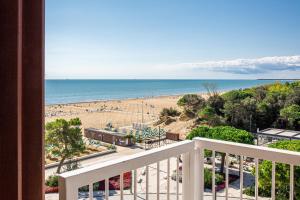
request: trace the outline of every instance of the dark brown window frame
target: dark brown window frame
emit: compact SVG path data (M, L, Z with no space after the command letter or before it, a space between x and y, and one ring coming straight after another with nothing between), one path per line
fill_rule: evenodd
M44 16L44 0L0 0L0 18L1 24L0 39L0 84L3 89L3 93L0 99L0 119L1 123L0 136L0 189L1 195L0 199L19 200L40 200L44 199L44 97Z

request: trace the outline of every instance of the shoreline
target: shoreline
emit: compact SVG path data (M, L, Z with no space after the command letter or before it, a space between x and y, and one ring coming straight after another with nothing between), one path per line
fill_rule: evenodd
M112 102L122 101L133 100L143 100L159 98L165 98L176 97L180 97L187 94L193 94L204 95L208 95L207 91L202 93L189 93L177 94L165 95L151 96L137 97L133 98L129 98L111 99L106 99L100 100L102 99L96 100L79 101L77 102L64 103L46 104L45 103L45 107L54 106L59 106L72 105L76 104L93 103L97 103ZM221 91L220 94L225 92L227 91Z
M129 98L111 99L107 99L91 100L74 102L64 103L45 104L45 107L54 106L61 106L78 104L91 103L96 103L111 102L136 100L143 100L160 98L164 98L179 97L189 94L195 94L203 96L208 96L208 92L202 92L194 93L192 92L190 93L173 94L167 95L148 96L138 97ZM217 92L220 94L222 94L231 90L231 89L229 90L221 90Z

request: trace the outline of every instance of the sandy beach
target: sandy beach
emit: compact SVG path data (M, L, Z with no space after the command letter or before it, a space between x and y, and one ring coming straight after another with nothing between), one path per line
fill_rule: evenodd
M177 102L181 95L175 96L166 96L136 99L116 100L99 101L65 104L50 105L46 106L45 113L45 121L47 122L52 121L59 118L70 119L70 118L79 117L81 120L84 128L90 127L97 128L104 128L107 123L111 122L114 127L120 128L130 126L134 123L140 123L144 122L150 125L154 122L158 120L159 114L162 109L172 107L179 110L181 109L177 106ZM168 126L169 131L184 133L186 130L180 130L181 124L182 123L186 126L186 122L180 122L171 124L169 128Z

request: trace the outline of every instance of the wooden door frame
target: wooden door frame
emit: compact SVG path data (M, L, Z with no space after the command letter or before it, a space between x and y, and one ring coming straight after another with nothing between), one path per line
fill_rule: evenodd
M44 200L44 40L44 18L45 14L44 7L44 0L0 0L0 20L1 24L0 39L0 84L3 89L0 100L0 185L1 199L22 200Z

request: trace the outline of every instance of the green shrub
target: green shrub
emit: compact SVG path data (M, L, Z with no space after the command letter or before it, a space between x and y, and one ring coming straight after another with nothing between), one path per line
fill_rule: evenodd
M205 119L209 119L215 116L216 114L214 108L211 107L211 106L207 106L203 108L198 114L201 118Z
M109 150L115 150L116 148L117 147L113 144L109 144L107 148Z
M205 102L206 103L204 98L198 95L194 94L186 94L178 100L177 105L180 106L184 107L184 111L185 110L189 112L197 113L197 111L198 111L205 106Z
M212 171L209 169L205 168L204 171L204 182L205 188L211 189L212 187ZM218 185L222 183L224 179L224 176L217 173L215 175L215 181L216 185Z
M160 113L159 120L154 124L157 125L164 123L166 125L168 125L177 120L171 117L175 117L180 115L180 112L175 109L171 107L169 108L163 108L163 109Z
M255 194L255 188L253 184L252 186L248 187L243 190L243 193L249 196L254 196Z
M212 173L211 169L205 168L204 169L204 187L208 189L211 189L212 187ZM215 184L217 185L221 184L224 180L224 176L217 173L215 175ZM177 180L177 175L176 170L174 170L172 176L171 174L171 179L175 181ZM179 182L182 182L182 171L179 171L178 176L179 174Z
M50 187L57 187L58 185L58 176L56 175L51 175L53 176L49 176L46 181L45 184Z
M244 130L243 130L228 126L219 126L210 128L210 127L203 126L199 126L191 131L187 136L186 139L192 139L195 137L201 137L215 139L240 143L249 144L253 144L254 142L254 136L250 133Z
M254 136L250 133L244 130L243 130L228 126L219 126L210 128L210 127L203 126L199 126L191 131L187 136L186 139L192 139L195 137L201 137L220 140L228 141L247 144L253 144L254 142ZM220 153L222 157L221 166L221 172L223 172L224 171L225 155L224 153ZM205 150L205 156L207 157L211 155L211 151L207 150Z
M174 108L170 107L171 108L162 108L164 109L160 112L160 116L162 117L165 116L169 116L173 117L181 115L179 114L181 113Z
M179 99L177 103L179 106L192 105L196 105L200 103L201 102L203 102L203 98L200 96L196 94L187 94L185 95Z
M240 89L238 90L232 90L225 93L221 96L225 101L231 101L233 103L238 102L248 97L252 97L253 96L253 92L249 89L243 89L245 90Z
M186 137L186 139L192 140L195 137L202 137L211 138L210 129L212 129L206 126L200 126L196 128L191 131Z

